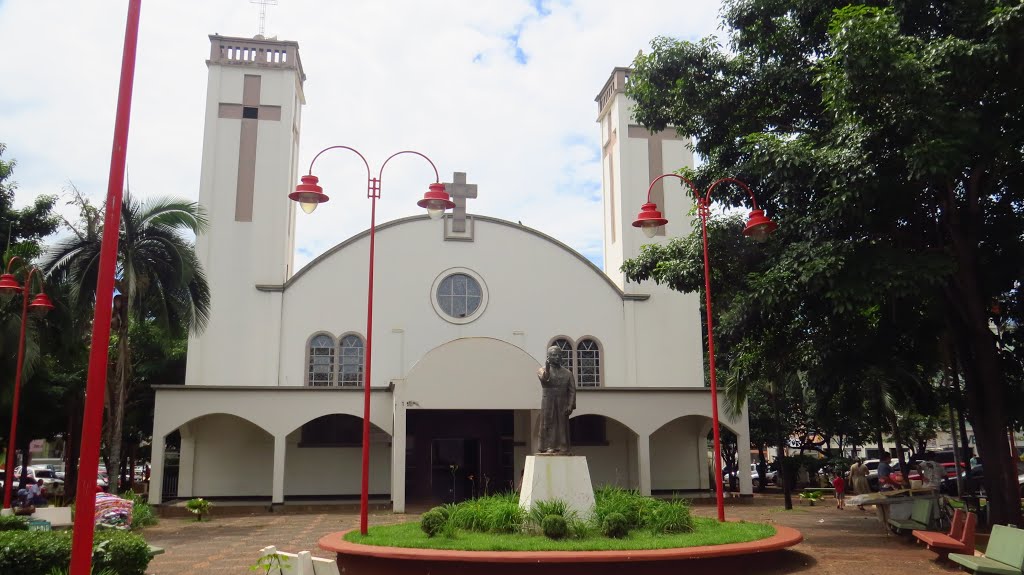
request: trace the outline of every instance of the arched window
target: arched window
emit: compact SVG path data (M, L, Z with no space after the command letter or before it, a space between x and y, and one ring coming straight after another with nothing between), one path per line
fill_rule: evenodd
M335 340L331 335L319 334L311 338L308 347L308 363L307 386L333 386L335 369Z
M599 344L596 340L587 338L579 341L576 348L576 354L577 358L576 369L577 383L578 387L599 387L601 384L601 361Z
M341 337L340 348L340 373L339 384L344 387L359 387L363 386L365 361L364 356L364 342L361 336L354 334L348 334Z
M559 338L554 339L550 342L548 347L555 346L560 347L562 354L562 365L571 371L574 371L574 351L572 342L565 338Z

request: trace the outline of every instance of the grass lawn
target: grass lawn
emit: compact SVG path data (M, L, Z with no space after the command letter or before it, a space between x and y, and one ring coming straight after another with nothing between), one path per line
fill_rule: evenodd
M428 538L416 522L370 527L367 536L362 536L356 531L347 534L344 540L359 544L412 548L476 551L583 551L606 550L637 550L703 546L753 541L766 538L775 534L775 528L766 524L738 522L719 523L712 519L694 517L695 529L692 533L656 535L640 530L630 532L628 537L621 539L612 539L601 536L592 536L585 539L574 539L552 540L542 535L502 534L459 531L453 539L440 536Z

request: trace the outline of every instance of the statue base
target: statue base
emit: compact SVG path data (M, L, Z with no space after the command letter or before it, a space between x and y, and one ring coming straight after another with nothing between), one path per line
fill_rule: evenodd
M535 501L562 500L568 504L568 508L576 513L580 519L587 520L591 517L595 503L594 494L586 458L582 456L558 455L531 455L526 457L519 503L524 509L529 510Z

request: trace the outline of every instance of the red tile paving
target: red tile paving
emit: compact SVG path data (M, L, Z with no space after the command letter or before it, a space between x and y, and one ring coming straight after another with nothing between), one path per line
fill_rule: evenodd
M805 541L790 551L784 551L772 561L762 562L756 572L760 574L807 573L831 575L876 572L911 572L915 575L956 572L955 567L935 562L934 554L913 543L910 538L887 535L871 510L860 511L853 505L842 511L823 503L813 507L798 504L794 511L782 511L781 497L774 495L758 496L751 502L726 506L726 514L731 519L774 522L801 530ZM147 571L153 575L242 574L256 559L259 548L270 545L287 552L310 551L316 556L327 557L332 555L317 548L317 540L328 533L358 526L358 514L334 512L307 514L264 514L236 517L213 517L211 521L199 523L183 518L162 519L159 525L147 529L142 533L150 543L165 549L165 554L155 557ZM370 516L371 525L406 521L416 516L378 512ZM715 507L703 504L694 506L695 514L714 516Z

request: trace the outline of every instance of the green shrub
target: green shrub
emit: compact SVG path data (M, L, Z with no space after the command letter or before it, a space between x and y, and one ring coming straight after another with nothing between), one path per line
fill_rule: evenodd
M8 531L0 533L0 572L4 575L36 575L49 572L56 568L65 568L70 564L71 546L71 531ZM108 569L119 575L143 575L151 559L148 546L140 536L122 531L99 531L95 535L93 558L94 572Z
M536 527L541 528L544 519L551 515L556 515L568 520L575 517L574 513L568 509L568 505L565 501L557 499L543 501L537 501L533 502L527 516L528 522Z
M192 513L196 515L198 521L202 521L202 518L209 513L209 510L212 505L209 501L202 498L194 498L187 501L185 507Z
M432 537L436 536L442 532L447 522L446 518L442 512L435 508L426 512L421 516L420 523L421 530L426 533L428 537Z
M521 531L526 518L526 511L519 505L518 501L501 501L499 500L492 503L487 510L489 531L497 533L515 533Z
M118 573L110 569L102 569L98 570L91 570L91 575L119 575ZM69 575L69 567L62 567L60 568L55 568L50 571L48 575Z
M629 531L630 527L628 520L622 513L614 512L607 515L604 519L601 524L602 533L606 536L612 538L621 538L626 537Z
M0 531L23 531L28 530L28 523L27 519L21 516L8 515L6 516L0 516Z
M125 498L133 502L131 530L136 530L145 527L157 524L158 520L154 507L150 505L139 495L129 490L125 495Z
M552 514L543 518L541 522L542 533L548 538L557 540L565 538L568 534L568 525L565 517L557 514Z
M694 528L694 523L689 504L684 500L675 500L671 501L658 501L647 521L642 522L644 527L655 533L664 534L691 532Z

